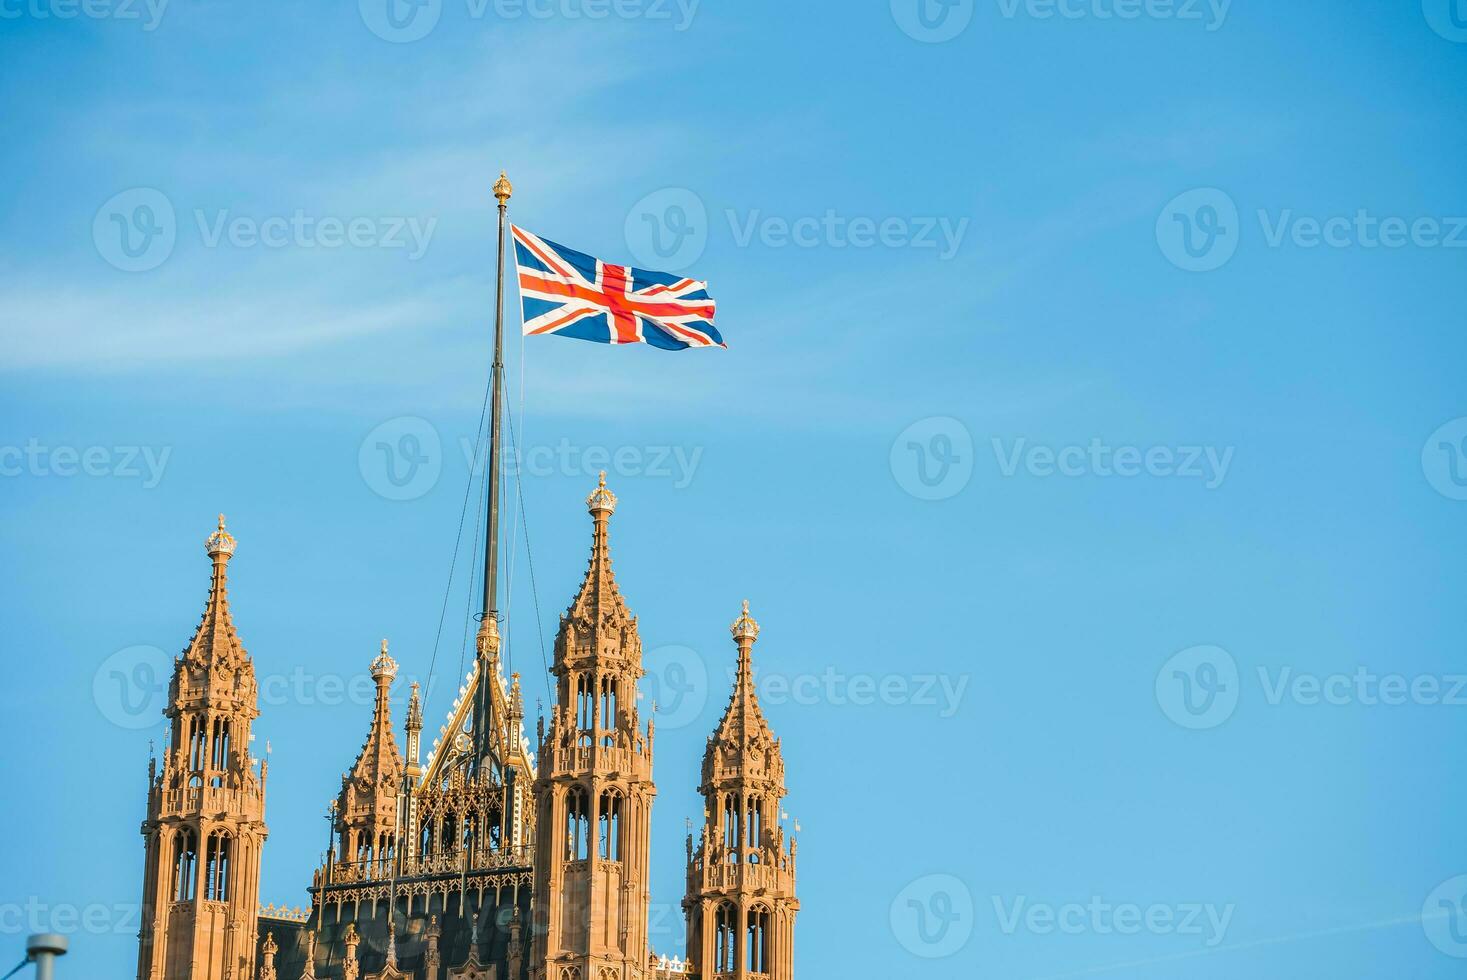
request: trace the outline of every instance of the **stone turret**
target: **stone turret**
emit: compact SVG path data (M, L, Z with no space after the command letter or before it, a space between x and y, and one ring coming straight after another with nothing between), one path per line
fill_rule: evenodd
M690 834L686 897L683 904L687 919L687 948L691 971L703 977L793 979L793 927L799 904L795 894L795 841L786 839L779 820L785 789L783 756L758 703L751 655L760 630L745 600L741 614L729 628L739 653L730 702L705 748L700 791L705 800L705 825L695 848Z
M258 715L255 669L235 630L228 601L227 568L237 548L221 514L216 529L206 538L205 549L212 563L210 590L200 623L182 654L175 660L165 711L172 733L161 766L150 766L148 812L142 827L146 852L138 969L139 980L169 980L181 976L199 980L237 980L254 974L260 856L267 832L264 821L265 767L250 756L251 723Z
M388 644L384 638L379 654L370 667L376 690L372 719L365 742L351 770L343 776L338 803L339 861L373 877L384 877L396 848L398 804L404 777L404 764L393 733L390 709L390 688L399 668L388 652Z

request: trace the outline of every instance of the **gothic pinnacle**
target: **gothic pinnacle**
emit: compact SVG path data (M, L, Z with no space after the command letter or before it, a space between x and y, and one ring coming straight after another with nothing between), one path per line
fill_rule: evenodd
M225 516L221 513L218 518L217 529L207 537L205 544L206 551L209 556L217 561L227 561L232 555L236 546L236 539L228 533L225 527Z
M741 615L731 625L730 629L733 637L742 647L745 641L751 644L756 640L759 632L759 624L751 617L749 609L749 602L746 598L743 602Z
M588 497L586 502L589 512L600 521L613 514L617 505L617 497L606 487L605 476L605 471L600 471L598 486Z
M388 652L388 641L383 638L379 655L372 663L370 667L371 675L376 681L384 677L390 682L395 677L398 670L398 665L390 656Z

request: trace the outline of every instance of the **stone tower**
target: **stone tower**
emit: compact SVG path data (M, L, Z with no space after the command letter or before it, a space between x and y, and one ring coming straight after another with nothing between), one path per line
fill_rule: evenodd
M696 847L689 836L687 890L683 905L687 920L687 952L692 972L704 980L792 980L794 919L800 905L795 896L796 841L786 839L779 821L781 802L786 792L781 751L759 707L753 679L752 650L759 631L746 602L731 631L739 653L732 697L705 750L700 793L705 797L705 824Z
M655 790L652 778L653 725L639 729L636 685L643 673L636 619L630 615L612 574L607 528L617 500L605 485L604 474L586 502L594 524L590 563L579 592L560 622L551 670L557 679L557 697L548 729L542 732L534 790L537 824L533 901L535 916L530 973L532 980L640 980L648 974L649 856L650 816Z
M250 980L254 975L260 857L267 832L263 817L266 769L249 755L251 722L258 716L256 683L252 663L237 637L228 606L226 570L236 545L220 515L218 528L204 543L213 564L210 592L200 625L174 667L165 710L172 731L160 769L156 760L150 763L147 815L142 827L146 851L138 980Z
M388 654L387 641L383 640L380 654L369 667L376 687L373 717L367 737L351 771L343 775L337 807L341 865L358 870L368 877L389 876L397 844L399 798L403 784L404 764L396 743L390 715L390 687L399 667Z

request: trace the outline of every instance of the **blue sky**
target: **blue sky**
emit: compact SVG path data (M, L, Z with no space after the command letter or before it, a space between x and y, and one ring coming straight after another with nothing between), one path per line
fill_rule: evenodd
M582 501L603 464L621 501L612 530L617 572L648 649L647 696L660 698L653 878L655 946L681 952L682 840L703 743L726 698L738 601L752 600L767 717L783 740L800 840L800 977L1456 977L1467 943L1461 785L1467 497L1467 183L1467 12L1460 0L1391 3L975 0L954 5L625 2L601 19L595 0L386 7L379 3L138 4L5 0L0 9L6 191L0 198L0 536L10 571L0 597L7 679L0 697L11 798L4 810L0 942L17 958L27 931L82 914L62 976L126 976L133 969L148 740L162 737L112 684L182 648L202 607L209 569L200 544L222 509L241 544L231 568L235 621L268 689L254 749L272 746L262 901L298 905L325 840L322 814L367 730L361 680L382 636L410 678L432 677L429 716L448 710L469 601L465 542L439 630L487 367L494 253L491 183L501 167L514 179L513 219L541 234L611 260L686 270L710 281L729 350L673 353L510 336L510 394L527 459L509 602L514 665L542 698L539 636L574 594L590 536Z

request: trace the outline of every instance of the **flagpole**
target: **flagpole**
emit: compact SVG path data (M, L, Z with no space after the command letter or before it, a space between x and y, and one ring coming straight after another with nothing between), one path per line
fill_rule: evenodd
M476 642L479 661L476 713L474 728L476 768L484 764L490 747L488 725L490 690L489 664L498 654L500 646L497 598L501 453L503 382L503 321L506 206L514 188L502 170L492 192L498 201L498 231L494 347L491 374L491 429L487 481L488 506L484 561L482 618Z

